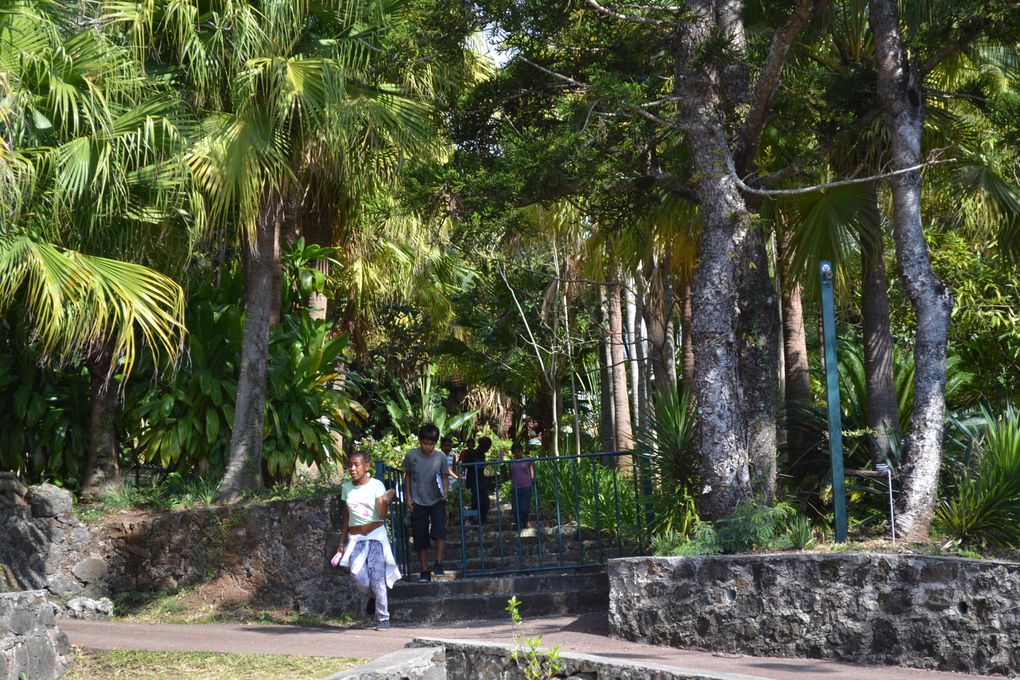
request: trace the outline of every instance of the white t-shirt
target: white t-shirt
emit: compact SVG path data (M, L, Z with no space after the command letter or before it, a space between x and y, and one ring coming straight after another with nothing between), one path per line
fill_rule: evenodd
M356 485L350 480L344 483L341 492L341 499L347 503L350 526L360 526L375 522L381 522L385 518L376 514L376 499L384 495L386 490L382 482L373 478L363 485Z

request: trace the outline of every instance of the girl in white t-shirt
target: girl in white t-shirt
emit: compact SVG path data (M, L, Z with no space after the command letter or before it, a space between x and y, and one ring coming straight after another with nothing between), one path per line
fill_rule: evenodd
M364 593L372 592L366 610L374 610L377 622L376 630L388 630L389 622L387 587L392 587L401 576L396 564L385 528L385 521L389 504L396 496L394 489L386 490L382 482L369 476L371 462L366 452L357 451L350 455L349 467L350 479L342 486L341 499L345 502L339 544L331 565L348 567L358 589Z

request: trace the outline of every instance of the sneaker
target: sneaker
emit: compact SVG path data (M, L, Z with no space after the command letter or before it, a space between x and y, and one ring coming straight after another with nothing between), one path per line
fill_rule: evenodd
M367 616L371 616L375 614L376 601L376 597L370 597L366 605L365 609L365 613Z
M419 574L418 583L426 583L432 581L432 572L428 571L424 571Z
M439 562L436 562L433 567L432 573L436 576L444 576L445 572L443 564Z
M390 625L389 620L378 621L375 627L375 630L380 631L385 631L390 629Z

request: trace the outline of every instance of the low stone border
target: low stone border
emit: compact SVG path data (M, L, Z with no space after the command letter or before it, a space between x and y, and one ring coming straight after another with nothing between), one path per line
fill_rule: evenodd
M637 642L763 656L826 658L869 664L897 665L983 674L1020 675L1020 564L954 558L871 554L777 554L692 557L628 558L609 560L610 596L609 624L613 635Z
M67 636L57 628L52 605L47 598L45 590L7 593L0 593L0 680L18 680L23 675L34 680L52 680L63 674L73 661Z
M416 638L407 644L405 649L380 658L369 664L342 672L326 680L524 680L524 676L512 658L513 647L509 645L474 641ZM610 660L588 655L564 652L559 655L562 671L555 677L567 680L765 680L757 676L691 670L660 665Z

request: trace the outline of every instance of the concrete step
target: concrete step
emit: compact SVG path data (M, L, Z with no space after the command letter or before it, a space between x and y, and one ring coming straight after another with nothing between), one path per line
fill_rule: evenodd
M470 620L497 620L507 618L505 610L507 600L514 595L521 601L521 614L525 617L560 615L571 615L604 610L608 607L609 585L605 571L559 573L547 572L538 574L434 581L424 584L401 582L396 585L390 594L390 609L397 620L430 623Z

